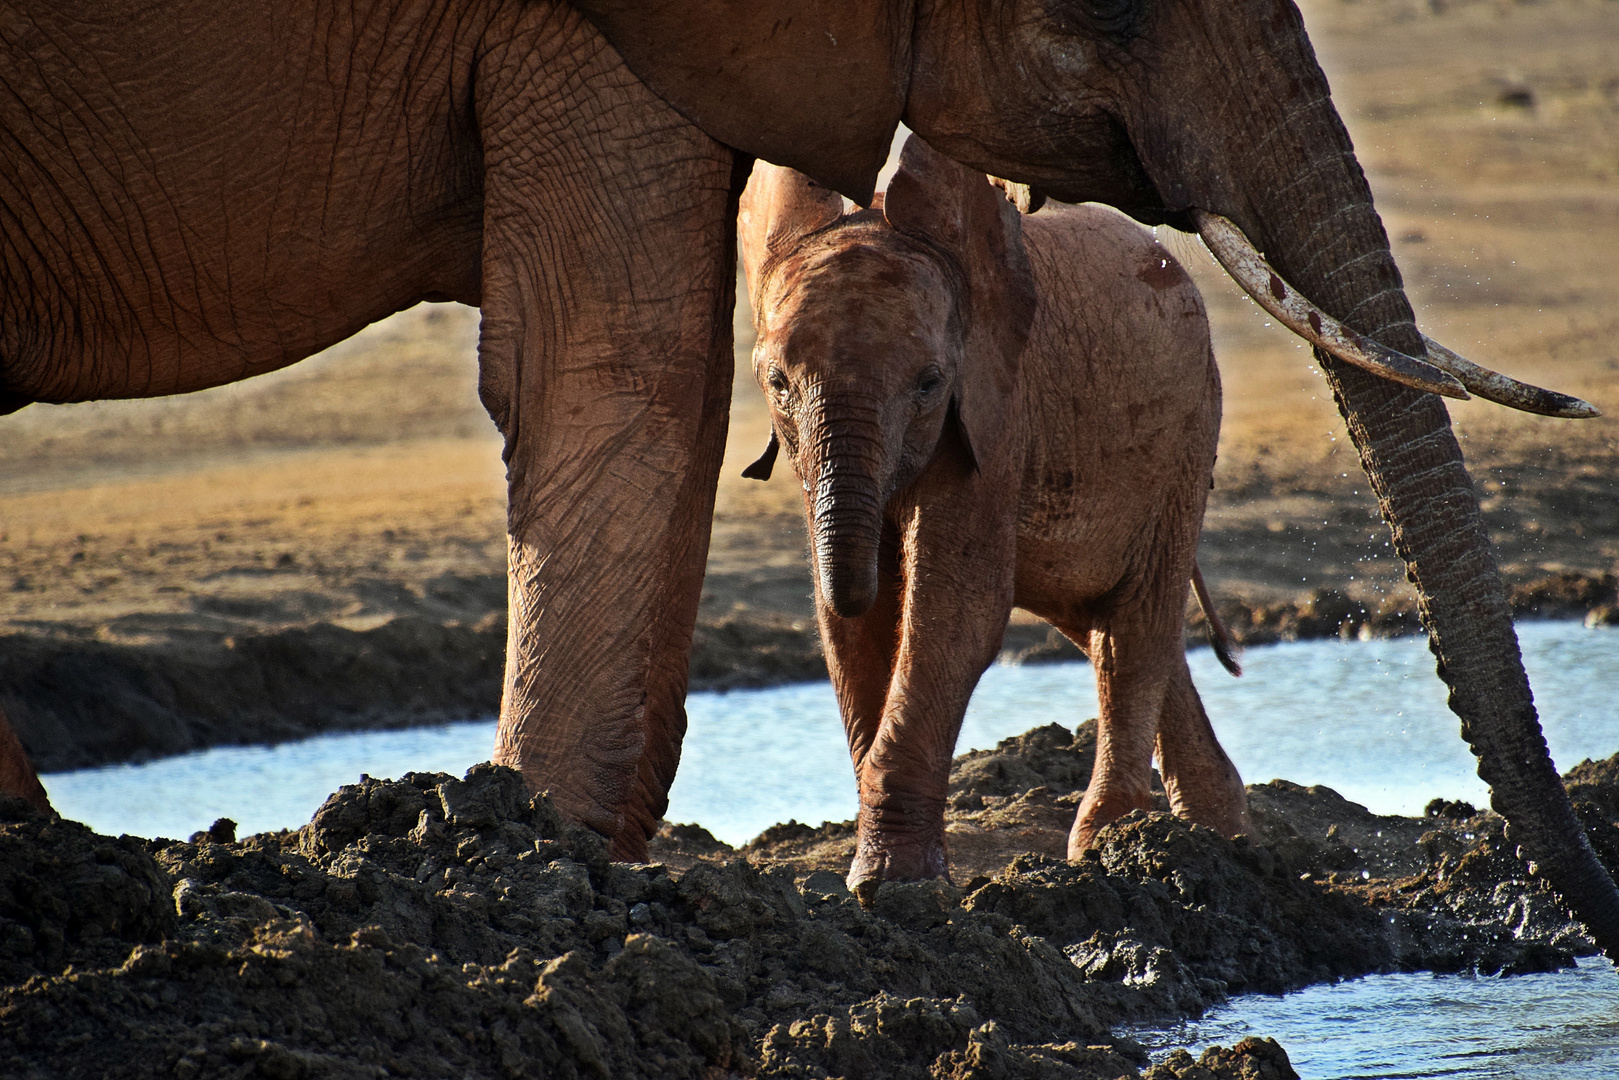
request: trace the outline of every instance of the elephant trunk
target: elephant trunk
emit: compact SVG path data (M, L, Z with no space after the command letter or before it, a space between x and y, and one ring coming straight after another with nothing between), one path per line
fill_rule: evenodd
M839 408L837 418L822 422L806 447L813 473L806 478L810 498L815 560L820 592L828 605L839 617L852 618L864 614L876 600L878 587L878 563L885 502L878 467L881 457L881 432L875 417L842 415L849 409Z
M1491 805L1507 819L1510 836L1534 868L1554 886L1610 958L1619 960L1619 890L1597 859L1567 798L1544 741L1494 555L1448 414L1439 396L1393 383L1316 349L1418 598L1419 609L1450 701L1492 794ZM1315 117L1298 118L1310 127L1281 142L1318 147L1322 155L1310 171L1323 178L1313 192L1301 191L1295 177L1310 174L1294 163L1254 162L1243 227L1285 279L1321 307L1377 342L1419 359L1426 354L1383 227L1336 110L1324 99ZM1300 221L1316 223L1313 231L1301 235L1295 226Z

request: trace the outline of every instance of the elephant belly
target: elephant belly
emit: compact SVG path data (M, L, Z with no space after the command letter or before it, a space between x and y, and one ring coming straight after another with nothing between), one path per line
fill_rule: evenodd
M1020 372L1025 455L1019 508L1016 588L1018 605L1038 613L1127 607L1144 592L1163 588L1168 577L1186 581L1195 549L1218 439L1220 391L1201 300L1189 280L1146 231L1108 210L1083 207L1031 217L1026 233L1041 299Z
M474 44L431 29L446 17L438 0L369 6L302 0L283 5L223 5L174 0L162 18L134 3L95 4L94 17L24 0L10 10L0 63L9 73L0 93L0 205L12 242L0 248L0 397L56 402L185 392L229 382L292 363L423 297L438 295L477 301L481 213L475 154L465 153L473 133L453 118L466 104Z
M1122 583L1139 576L1144 565L1151 561L1153 540L1160 523L1148 515L1130 512L1131 507L1117 507L1118 513L1048 517L1037 512L1020 518L1017 543L1017 564L1015 576L1015 604L1037 613L1052 607L1091 606L1104 602Z

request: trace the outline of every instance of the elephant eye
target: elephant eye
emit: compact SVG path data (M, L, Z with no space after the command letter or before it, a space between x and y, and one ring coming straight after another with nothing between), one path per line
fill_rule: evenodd
M788 395L790 388L790 382L781 370L773 367L769 370L766 380L770 392L779 399L785 399Z
M915 385L915 393L919 401L925 401L938 391L943 384L944 380L942 373L937 367L929 366L918 375Z

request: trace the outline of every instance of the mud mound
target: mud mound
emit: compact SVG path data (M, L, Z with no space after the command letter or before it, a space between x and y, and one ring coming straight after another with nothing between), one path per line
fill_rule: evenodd
M187 841L110 839L11 801L0 809L0 1013L6 1020L0 1075L25 1077L720 1076L1055 1080L1133 1076L1145 1061L1135 1044L1108 1036L1110 1024L1193 1015L1232 992L1269 992L1376 971L1424 969L1518 972L1560 967L1591 946L1520 861L1493 813L1437 802L1426 819L1381 818L1327 790L1277 782L1251 789L1257 834L1231 841L1161 813L1136 813L1108 827L1078 865L1019 848L1031 837L1064 836L1091 741L1051 725L957 761L950 842L980 831L986 868L963 891L941 882L883 885L866 910L843 887L849 824L774 826L738 855L698 826L667 826L653 848L685 866L610 863L596 834L563 822L543 797L528 799L518 774L486 764L464 778L419 773L341 788L302 830L235 840L228 821ZM1280 1047L1252 1039L1231 1050L1172 1055L1147 1073L1152 1079L1292 1076ZM1619 854L1619 756L1569 773L1578 809L1604 856Z
M1096 720L1086 720L1075 732L1053 723L999 742L993 750L975 751L956 757L951 770L948 805L954 811L973 811L1042 787L1055 796L1084 791L1089 781L1096 750Z
M1498 814L1436 799L1413 846L1423 856L1420 870L1402 878L1369 881L1359 891L1377 905L1399 913L1411 946L1433 970L1536 971L1564 965L1567 955L1592 955L1598 950L1547 885L1532 875ZM1611 873L1619 873L1619 754L1601 762L1583 761L1564 776L1564 782L1593 847Z
M1509 972L1554 971L1594 948L1503 838L1500 818L1464 804L1435 801L1424 819L1377 815L1323 786L1305 787L1280 780L1247 789L1256 833L1232 843L1162 816L1134 816L1107 833L1110 864L1065 864L1066 839L1094 754L1094 721L1073 732L1052 724L955 759L946 832L953 872L974 911L995 896L1011 918L1070 951L1092 933L1119 934L1124 923L1133 929L1118 946L1098 938L1089 974L1142 988L1147 996L1116 1007L1154 1012L1195 1011L1231 992L1281 989L1373 971L1414 970ZM809 826L794 823L772 827L742 850L749 857L842 876L854 851L853 822ZM1619 866L1619 761L1618 757L1602 764L1582 763L1568 777L1571 794L1599 853ZM1148 879L1194 890L1166 904Z
M60 972L70 963L104 966L120 964L134 944L157 941L176 927L169 880L140 841L127 837L115 839L97 835L80 823L44 816L22 800L0 795L0 983L20 983L34 975Z
M1056 946L941 883L884 886L867 912L828 874L796 883L790 871L734 860L699 864L679 876L662 866L608 863L596 835L561 821L544 798L526 798L518 773L479 765L463 779L426 773L341 788L302 830L224 842L200 833L189 842L110 840L13 804L3 827L9 894L0 941L56 942L20 950L0 1003L8 1032L0 1073L21 1077L681 1076L1108 1077L1133 1074L1141 1054L1106 1034L1129 990L1091 982ZM25 878L49 868L63 882L53 893L29 893Z
M1088 978L1130 988L1114 1005L1142 1020L1197 1013L1233 992L1279 993L1310 982L1327 981L1393 968L1398 960L1381 916L1358 898L1326 891L1290 874L1270 850L1240 837L1235 843L1166 815L1134 813L1104 829L1085 860L1076 865L1038 856L1023 856L969 898L971 909L999 913L1061 947Z
M1563 778L1571 799L1578 804L1583 802L1591 804L1611 819L1619 819L1619 753L1599 763L1586 758L1571 769Z

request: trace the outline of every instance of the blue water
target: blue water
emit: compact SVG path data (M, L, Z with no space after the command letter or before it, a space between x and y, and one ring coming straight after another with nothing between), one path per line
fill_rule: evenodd
M1169 1028L1129 1031L1160 1059L1170 1048L1185 1047L1195 1056L1211 1044L1230 1046L1246 1036L1270 1036L1283 1045L1299 1075L1307 1080L1363 1078L1477 1077L1549 1080L1619 1077L1619 976L1605 959L1587 958L1571 971L1509 978L1420 974L1377 976L1335 984L1310 987L1281 997L1253 995L1233 999L1200 1019Z
M1206 648L1190 654L1192 671L1220 740L1249 783L1281 778L1331 787L1378 812L1416 814L1434 796L1484 803L1485 795L1422 639L1302 642L1250 649L1241 680L1225 675ZM276 746L223 747L134 766L117 766L48 775L44 782L59 811L111 834L186 836L225 815L247 832L304 824L330 791L365 774L394 777L408 770L460 772L490 755L493 721L394 731L330 735ZM851 818L855 811L854 783L831 687L822 683L689 697L690 724L680 772L671 792L670 820L700 822L727 842L742 843L770 824L793 818L810 823ZM1550 748L1560 768L1619 750L1619 707L1612 690L1619 672L1619 629L1532 622L1518 628ZM1096 713L1095 681L1084 663L1025 667L994 666L985 674L967 716L957 750L991 747L1001 739L1050 721L1072 726Z

